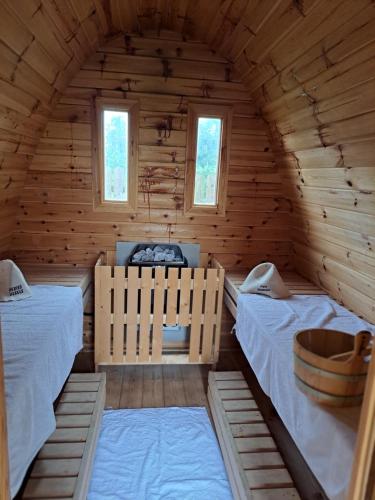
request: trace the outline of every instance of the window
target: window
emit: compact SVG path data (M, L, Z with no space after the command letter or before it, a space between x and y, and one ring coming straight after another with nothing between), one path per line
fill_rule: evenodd
M229 136L231 121L231 108L227 106L199 104L189 104L188 117L188 138L185 189L185 211L204 214L208 213L220 215L225 215L225 205L228 165L228 156Z
M137 149L137 134L138 130L137 117L137 103L132 101L97 98L96 102L97 132L97 147L96 190L96 208L107 210L134 210L136 206L137 190L137 167L136 163Z
M103 161L104 173L104 201L128 201L128 139L128 111L120 111L105 109L103 111L103 143L104 157Z
M217 204L217 194L221 144L222 124L222 119L214 117L199 117L197 125L196 163L195 168L194 201L194 205L202 205L212 206Z

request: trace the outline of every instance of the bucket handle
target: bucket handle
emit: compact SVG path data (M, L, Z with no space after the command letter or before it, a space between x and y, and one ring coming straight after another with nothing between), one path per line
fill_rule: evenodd
M369 346L372 336L369 331L361 331L356 334L354 341L354 348L353 350L331 356L329 360L340 361L348 363L352 362L356 356L364 357L371 354L371 346Z

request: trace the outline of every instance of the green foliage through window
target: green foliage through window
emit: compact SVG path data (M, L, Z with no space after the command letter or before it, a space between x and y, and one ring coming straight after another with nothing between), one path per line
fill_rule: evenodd
M128 112L124 111L120 111L104 110L104 192L104 199L107 201L128 201Z
M220 155L222 128L222 119L214 117L198 117L197 142L195 174L194 193L194 205L217 205L218 178L219 174Z

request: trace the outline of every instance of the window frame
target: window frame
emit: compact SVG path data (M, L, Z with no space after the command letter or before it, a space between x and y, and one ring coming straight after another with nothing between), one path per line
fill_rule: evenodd
M233 110L232 106L227 105L190 102L188 106L187 137L187 153L185 175L185 185L184 210L186 214L208 215L225 216L228 178L230 149L230 143L232 119ZM222 121L222 129L220 149L220 158L218 168L217 195L217 203L214 205L199 205L194 203L195 178L198 131L198 118L207 117L220 118Z
M134 100L96 97L94 101L95 115L95 124L93 132L93 138L94 190L94 209L101 211L108 211L133 212L137 209L138 187L138 142L139 102ZM128 201L104 200L104 194L105 169L104 166L104 110L123 111L128 113Z

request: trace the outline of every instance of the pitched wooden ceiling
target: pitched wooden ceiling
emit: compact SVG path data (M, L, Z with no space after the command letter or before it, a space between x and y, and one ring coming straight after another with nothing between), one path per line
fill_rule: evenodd
M147 30L175 30L184 37L202 40L232 64L252 92L278 72L272 58L272 51L309 13L315 7L325 0L213 0L207 1L185 0L16 0L0 0L0 136L3 146L0 150L3 175L7 164L14 161L13 153L28 155L32 153L52 107L73 75L104 38L120 32L143 32ZM17 186L17 182L12 177L10 184ZM6 197L14 197L11 188ZM21 158L23 167L27 158Z
M272 51L285 38L315 9L315 15L319 13L318 8L327 3L326 0L212 0L208 1L184 0L110 0L109 4L104 0L104 5L107 15L110 32L143 32L147 30L171 30L180 33L182 37L204 41L215 51L233 64L245 83L250 84L250 89L255 90L267 79L276 74L278 70L272 60Z

